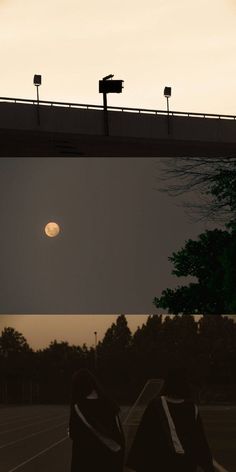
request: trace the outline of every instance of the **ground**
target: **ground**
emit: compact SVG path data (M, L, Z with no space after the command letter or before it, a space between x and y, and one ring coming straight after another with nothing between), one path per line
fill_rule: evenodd
M64 472L70 471L71 442L68 438L67 433L69 410L68 406L45 405L32 405L30 406L8 406L0 408L0 468L1 472L41 472L43 471ZM201 412L207 434L215 459L229 472L236 470L236 452L235 448L236 426L236 407L228 406L206 406L201 408ZM123 421L127 415L128 407L123 407L121 415Z

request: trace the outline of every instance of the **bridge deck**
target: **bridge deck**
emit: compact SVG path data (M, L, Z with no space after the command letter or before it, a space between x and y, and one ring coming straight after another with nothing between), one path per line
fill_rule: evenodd
M170 111L168 116L166 111L128 108L109 107L107 112L108 132L107 136L105 125L105 115L102 107L94 105L72 104L56 102L24 100L1 97L0 102L0 133L1 139L0 156L79 156L103 157L110 156L124 157L207 156L222 156L231 157L235 155L236 147L236 117L229 115L213 115L201 113L179 112Z

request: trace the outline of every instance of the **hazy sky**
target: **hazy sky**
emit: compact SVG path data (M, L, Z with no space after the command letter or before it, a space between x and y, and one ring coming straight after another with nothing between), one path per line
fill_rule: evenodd
M235 114L236 97L235 84L236 63L235 58L236 36L236 0L147 0L141 3L134 0L117 1L113 0L89 0L82 2L75 0L0 0L0 22L1 96L29 98L36 97L32 79L34 74L42 74L43 82L40 92L41 99L99 104L103 102L98 93L98 80L109 73L115 74L115 78L124 80L125 87L122 95L109 96L109 104L120 106L147 107L161 109L166 107L163 89L166 85L173 87L173 96L171 100L171 108L176 110L217 113Z
M32 349L39 349L48 346L50 342L54 340L61 341L66 341L70 344L81 345L85 343L89 346L93 346L95 341L94 331L97 331L97 340L101 341L106 331L117 319L117 315L105 315L99 314L81 315L0 315L0 334L5 327L12 327L16 330L24 335ZM125 314L128 324L132 333L136 332L137 327L146 323L148 315L144 314L137 315L133 314ZM233 319L236 323L236 315L229 315ZM200 315L195 315L196 320L200 319Z
M168 287L174 287L183 282L171 275L172 267L168 260L173 251L179 250L188 238L195 238L208 227L203 222L195 223L187 217L181 204L182 198L178 200L157 191L161 159L107 159L86 158L32 159L0 159L0 314L31 313L150 313L154 311L153 298L160 295L162 290ZM49 221L57 221L61 227L61 234L56 238L47 238L44 233L44 226Z
M97 340L102 340L106 330L110 327L112 323L116 321L117 315L94 315L89 315L4 315L0 315L0 334L4 327L12 327L23 334L32 348L36 349L48 346L50 342L55 339L58 341L68 341L70 344L81 345L85 343L89 346L94 345L95 336L93 332L97 331ZM132 333L147 320L147 315L125 315Z

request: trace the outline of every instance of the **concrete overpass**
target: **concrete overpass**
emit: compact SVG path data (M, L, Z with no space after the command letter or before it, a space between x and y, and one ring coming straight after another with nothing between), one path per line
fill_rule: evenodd
M166 111L118 107L108 107L107 116L109 135L106 135L106 128L104 124L105 113L102 106L72 103L27 100L16 98L0 97L0 156L11 157L23 156L28 157L44 156L113 157L144 157L213 156L236 157L236 116L170 111L168 116Z

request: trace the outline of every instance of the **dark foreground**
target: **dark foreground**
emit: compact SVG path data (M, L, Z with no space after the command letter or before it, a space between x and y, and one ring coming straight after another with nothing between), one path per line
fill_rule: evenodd
M52 405L48 406L39 405L37 406L9 406L0 408L0 468L1 472L12 472L16 471L23 472L48 472L52 470L55 472L69 472L70 468L71 443L67 436L67 430L69 410L67 406L56 406ZM236 407L211 407L202 407L202 414L210 444L212 448L214 456L219 463L229 472L236 470L236 453L234 444L234 440L236 436ZM122 410L122 421L126 417L128 409L125 406Z

